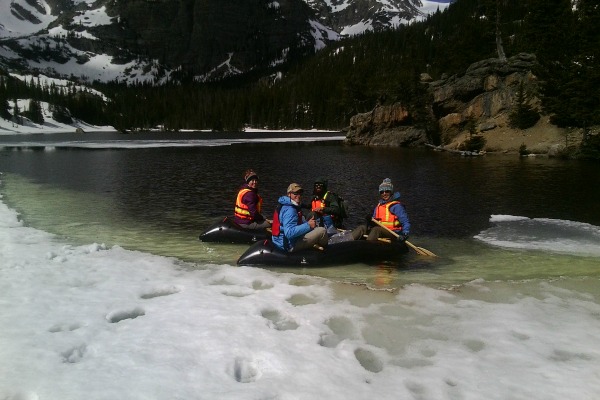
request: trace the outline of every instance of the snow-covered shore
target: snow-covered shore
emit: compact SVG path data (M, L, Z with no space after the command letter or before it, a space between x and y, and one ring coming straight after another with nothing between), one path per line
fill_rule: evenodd
M49 104L41 101L42 113L44 120L44 124L37 124L22 116L22 123L17 123L13 121L0 118L0 135L31 134L63 133L68 132L75 132L78 130L85 132L116 132L115 128L111 126L97 126L86 123L84 121L74 120L72 124L67 124L58 122L52 118L52 114L49 110ZM20 99L18 103L19 110L27 110L29 106L29 100ZM14 107L14 103L10 102L11 107Z

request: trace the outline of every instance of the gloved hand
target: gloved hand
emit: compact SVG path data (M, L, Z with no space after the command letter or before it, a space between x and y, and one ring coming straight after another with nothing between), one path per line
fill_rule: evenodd
M409 239L409 234L405 232L400 232L397 240L403 242Z

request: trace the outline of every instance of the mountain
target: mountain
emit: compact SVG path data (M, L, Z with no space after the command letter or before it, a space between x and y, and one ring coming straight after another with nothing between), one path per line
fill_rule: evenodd
M420 9L423 5L420 0L325 0L305 0L314 12L320 23L331 28L341 35L354 35L363 33L368 30L379 30L393 28L410 21L422 15Z
M86 81L149 82L155 84L191 77L199 81L210 81L251 72L265 73L293 60L307 56L345 35L355 35L370 30L390 29L448 5L444 3L414 0L198 0L12 0L0 1L0 66L8 70Z

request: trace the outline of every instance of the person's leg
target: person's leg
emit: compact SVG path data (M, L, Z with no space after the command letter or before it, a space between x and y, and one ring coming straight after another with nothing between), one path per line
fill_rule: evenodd
M240 227L244 228L242 229L254 230L261 229L265 229L271 226L269 222L265 221L264 221L260 223L253 222L249 224L240 224Z
M371 232L370 230L367 240L377 240L380 238L396 239L396 237L386 229L383 228L383 227L378 226L371 228Z
M309 249L316 245L323 247L327 245L328 241L328 237L326 229L322 227L317 227L311 231L306 234L302 239L297 241L294 246L293 251L297 251L305 249Z
M367 241L368 240L378 240L379 237L383 237L383 235L385 231L382 227L378 226L373 226L375 227L372 227L368 235Z
M354 240L360 240L364 237L363 236L367 234L367 226L365 225L361 225L352 230L351 234Z

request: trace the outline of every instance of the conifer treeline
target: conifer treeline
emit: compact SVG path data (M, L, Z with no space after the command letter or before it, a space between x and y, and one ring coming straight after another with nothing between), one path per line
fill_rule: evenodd
M74 115L93 123L110 124L124 130L163 126L167 129L199 129L236 130L246 126L271 128L317 128L340 129L347 126L351 115L370 110L376 105L399 101L418 111L425 100L424 88L419 82L419 75L425 71L435 79L464 71L472 62L498 56L498 41L507 57L523 52L535 53L541 66L536 73L541 82L544 111L554 116L554 122L564 126L585 126L600 124L600 46L600 8L595 0L575 0L575 9L569 0L457 0L443 13L437 12L424 21L401 27L396 30L371 33L346 39L304 60L296 60L282 76L274 75L257 79L247 76L216 83L188 83L155 87L148 85L124 86L115 84L97 85L111 100L106 108L101 107L88 96L76 96L73 92L61 100L52 100L69 108ZM426 124L425 118L415 111L416 123Z
M72 116L91 124L102 125L109 124L113 117L107 111L108 107L102 99L87 89L79 88L73 83L66 87L59 87L54 84L46 85L34 78L23 82L18 79L10 77L7 73L0 70L0 116L6 119L17 119L18 115L26 116L40 124L41 112L40 100L51 104L52 111L58 121L70 123ZM17 99L32 99L27 109L18 110ZM13 102L13 107L9 107L9 101Z

